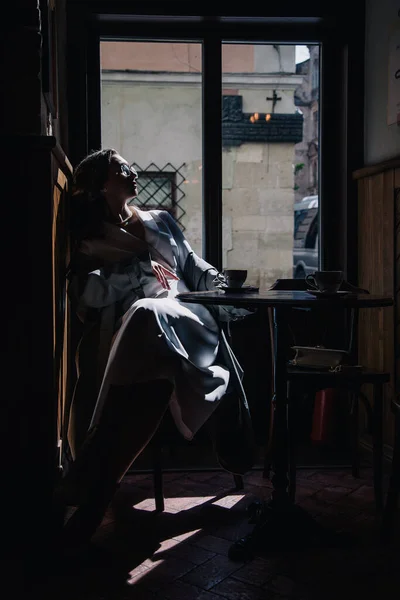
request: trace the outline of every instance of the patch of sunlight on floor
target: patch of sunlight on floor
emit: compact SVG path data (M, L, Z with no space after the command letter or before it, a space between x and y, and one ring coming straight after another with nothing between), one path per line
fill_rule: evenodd
M146 499L136 503L132 504L132 508L139 509L139 510L152 511L155 509L155 503L154 499Z
M164 502L165 508L164 512L168 512L169 509L177 510L182 509L188 506L195 506L203 504L212 501L215 497L215 495L209 496L198 496L198 497L189 495L191 496L180 496L174 497L164 498ZM146 499L132 505L132 509L133 508L140 510L152 511L155 510L155 503L154 499Z
M152 560L154 559L146 559L145 561L129 572L129 576L126 582L129 585L134 585L138 583L142 578L149 574L151 570L160 565L164 562L164 559Z
M225 508L231 508L245 497L245 494L228 494L221 497L216 497L215 495L207 496L181 496L165 498L164 500L165 508L164 512L170 512L168 511L178 512L181 510L208 503ZM132 505L132 508L140 510L151 511L155 511L155 502L153 498L148 498Z
M174 535L172 538L181 542L189 539L192 537L196 536L198 533L202 531L202 529L195 529L178 535Z
M228 508L230 508L242 500L247 495L243 494L233 494L231 495L227 495L212 502L213 505L217 505L221 507Z
M163 553L199 534L203 529L196 529L194 530L188 531L167 540L162 541L158 550L154 553L152 557L146 559L140 564L130 571L126 583L128 585L133 586L137 584L145 577L149 575L152 570L164 563L166 559L162 558Z

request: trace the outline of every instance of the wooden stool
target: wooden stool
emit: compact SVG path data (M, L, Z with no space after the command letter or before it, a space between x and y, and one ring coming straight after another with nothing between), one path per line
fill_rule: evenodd
M294 502L296 487L296 469L294 435L295 422L294 413L295 412L293 389L310 392L330 388L343 389L349 392L351 397L352 447L352 472L354 477L359 477L359 403L361 399L367 411L369 428L372 433L373 443L373 470L375 502L377 511L381 511L383 507L383 493L382 489L383 473L383 387L390 379L390 373L364 369L360 371L346 371L332 372L300 369L295 367L289 367L287 372L288 388L289 454L289 495ZM361 387L365 384L373 385L373 402L372 407L365 395L361 391Z

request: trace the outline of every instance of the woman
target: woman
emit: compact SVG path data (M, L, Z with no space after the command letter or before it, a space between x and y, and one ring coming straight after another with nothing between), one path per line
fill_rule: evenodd
M242 372L221 330L220 322L244 317L248 311L231 307L215 307L212 312L202 305L183 305L175 296L181 292L216 288L224 285L224 277L194 253L174 219L165 211L141 211L127 204L137 196L137 173L113 148L90 153L77 167L74 176L73 207L73 234L78 243L71 262L69 292L85 328L79 351L79 376L70 413L69 441L74 461L57 492L57 497L65 504L75 504L81 507L69 524L70 530L90 535L99 521L119 482L131 464L152 438L168 406L178 428L186 439L190 439L207 420L225 396L228 413L223 418L229 424L229 404L237 416L238 404L231 391L241 398L240 415L249 426L248 407L241 383ZM229 469L226 459L220 456L221 463ZM235 468L240 472L252 466Z

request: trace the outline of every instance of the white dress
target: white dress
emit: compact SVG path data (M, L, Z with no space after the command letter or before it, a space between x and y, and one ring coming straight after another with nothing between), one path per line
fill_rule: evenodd
M136 276L145 297L130 302L127 294L128 304L122 318L122 322L113 340L91 425L95 425L99 418L109 385L125 385L135 382L166 378L174 382L174 390L170 402L170 410L178 428L186 439L191 439L215 409L227 390L230 378L230 370L221 361L218 353L220 345L220 328L213 316L205 306L198 304L184 304L175 298L176 294L191 290L184 278L187 255L194 253L171 217L159 211L137 211L145 228L146 241L149 245L151 258L163 264L178 276L179 280L169 279L171 290L165 290L152 273L150 261L141 261ZM123 276L132 278L132 273L112 273L114 289L122 290L124 286ZM115 236L131 235L111 225L108 234L108 242ZM86 298L95 297L96 291L87 287L83 293ZM99 277L102 273L98 270L91 275ZM97 283L92 277L87 286Z

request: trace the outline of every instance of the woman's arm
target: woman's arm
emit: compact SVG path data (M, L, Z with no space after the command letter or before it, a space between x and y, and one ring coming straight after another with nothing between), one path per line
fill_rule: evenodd
M191 291L201 291L216 290L226 285L226 280L223 274L219 272L216 268L195 253L174 219L167 211L161 211L160 216L168 226L177 244L178 252L179 265L184 277L185 282ZM250 310L228 306L215 306L214 308L218 310L218 316L221 321L227 321L236 320L252 314Z
M185 236L175 220L167 211L160 211L159 216L168 227L177 245L178 253L178 259L180 270L183 273L186 284L193 291L209 290L216 289L220 283L226 282L224 276L218 272L216 268L206 261L201 258L194 252Z
M101 309L122 300L129 295L136 293L138 297L142 297L143 293L139 280L140 271L142 267L141 263L147 263L150 259L142 261L139 257L134 257L126 264L117 263L107 266L96 264L91 257L80 253L75 258L68 277L69 281L68 292L79 314L89 308Z

